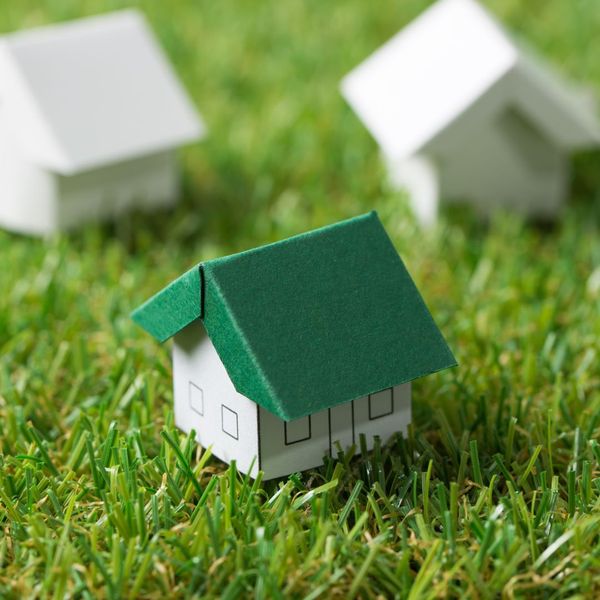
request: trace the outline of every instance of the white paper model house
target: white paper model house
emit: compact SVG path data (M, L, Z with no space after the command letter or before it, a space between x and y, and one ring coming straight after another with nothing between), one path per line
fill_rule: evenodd
M196 430L197 440L226 462L236 459L238 469L255 477L259 469L270 479L320 465L326 453L336 454L336 441L344 448L357 444L362 433L371 448L375 434L386 440L395 432L405 431L411 417L411 380L456 364L452 354L375 213L371 213L263 247L201 263L171 283L134 312L133 319L161 342L174 336L173 367L176 424L185 431Z
M178 194L178 171L175 150L179 145L198 139L203 133L203 124L141 14L130 10L7 35L0 38L0 226L23 233L44 234L75 226L85 221L112 217L134 206L147 209L174 204Z
M343 95L379 144L393 184L408 191L415 214L425 225L435 219L440 201L468 201L484 214L497 207L519 211L529 216L546 218L556 214L568 191L570 152L600 144L600 128L588 97L559 79L548 67L517 46L488 12L473 0L440 0L345 77L341 87Z

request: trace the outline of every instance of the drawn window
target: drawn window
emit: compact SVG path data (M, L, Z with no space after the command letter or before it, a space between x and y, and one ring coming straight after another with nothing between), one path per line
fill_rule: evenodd
M238 440L239 436L238 421L238 414L234 411L224 405L221 405L222 427L222 431L234 439Z
M311 438L311 417L309 416L293 420L288 422L284 422L285 444L289 445L308 440Z
M192 382L190 380L189 385L189 404L191 409L195 412L201 416L204 416L204 401L203 390Z
M393 412L393 388L389 388L369 395L369 419L372 420L391 415Z

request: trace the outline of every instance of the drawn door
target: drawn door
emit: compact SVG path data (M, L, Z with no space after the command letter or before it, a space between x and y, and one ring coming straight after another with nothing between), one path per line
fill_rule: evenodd
M343 449L345 450L355 442L354 406L354 402L352 401L334 407L329 410L329 437L330 453L335 456L338 451L336 442L339 442Z

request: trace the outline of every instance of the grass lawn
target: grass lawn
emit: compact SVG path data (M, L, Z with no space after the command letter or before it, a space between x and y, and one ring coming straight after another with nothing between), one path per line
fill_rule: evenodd
M466 210L444 215L435 231L417 230L402 197L386 188L376 146L337 93L339 78L426 6L424 0L344 1L154 1L140 3L210 127L210 139L183 151L184 200L172 215L131 216L121 222L43 241L0 233L0 598L129 598L238 597L275 598L600 597L600 176L593 156L576 161L574 195L559 226L541 229L504 214L482 227ZM251 247L363 212L376 207L461 364L459 368L418 381L414 388L414 427L407 435L363 457L339 456L318 470L267 483L245 479L174 429L169 345L160 346L128 319L130 310L198 260ZM522 37L571 75L600 89L600 3L596 0L490 0L486 2ZM2 4L0 30L6 31L120 7L115 1L25 0Z

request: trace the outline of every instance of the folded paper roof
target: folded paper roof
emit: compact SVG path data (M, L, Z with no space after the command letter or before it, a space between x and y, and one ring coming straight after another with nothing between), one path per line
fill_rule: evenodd
M397 385L456 364L453 356L376 214L371 213L245 252L205 262L187 272L133 312L133 319L160 341L164 341L197 319L201 319L232 381L239 392L284 419L290 420Z
M402 159L423 150L463 114L489 93L499 94L505 102L520 107L556 144L569 150L593 146L600 143L600 126L589 98L560 77L547 65L519 46L489 12L475 0L438 0L345 77L341 85L342 93L389 158Z
M141 13L134 10L125 10L108 14L0 36L0 78L2 82L2 108L23 153L34 163L66 175L171 148L196 139L202 135L204 126L153 35Z

